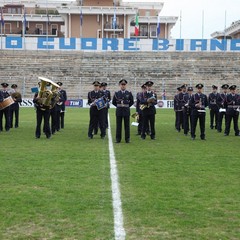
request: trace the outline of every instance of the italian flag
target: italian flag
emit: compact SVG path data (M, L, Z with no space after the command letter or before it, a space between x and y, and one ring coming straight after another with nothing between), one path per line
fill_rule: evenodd
M139 17L137 12L135 23L135 36L138 36L139 34L139 24L138 19Z

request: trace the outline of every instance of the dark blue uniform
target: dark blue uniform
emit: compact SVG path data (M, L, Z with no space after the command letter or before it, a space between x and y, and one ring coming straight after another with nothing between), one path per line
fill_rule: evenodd
M136 111L138 114L138 124L139 122L138 129L138 133L136 134L140 135L141 135L141 134L143 130L143 119L142 110L140 108L140 103L142 96L143 92L138 92L136 96Z
M192 123L191 114L191 108L189 102L190 104L191 95L188 93L187 93L183 95L182 105L183 111L183 124L184 134L187 135L191 128L191 121Z
M111 94L109 90L103 90L104 95L106 100L105 117L105 123L107 129L108 127L108 109L110 108Z
M51 136L51 132L49 120L50 120L50 107L48 107L44 106L39 103L38 94L39 93L35 93L33 100L34 105L35 105L36 110L37 126L36 124L35 136L36 138L40 138L41 134L41 128L42 118L44 121L43 128L47 138L50 138Z
M61 108L60 113L60 126L63 130L65 123L64 124L65 113L65 103L67 100L67 94L65 90L62 89L58 92L60 92L60 101L61 105L60 103Z
M183 116L182 112L183 112L181 100L179 99L180 93L174 96L174 103L175 119L175 127L178 132L182 131L181 130L183 120Z
M128 143L130 140L130 108L133 104L134 103L133 96L131 92L127 90L123 91L119 90L121 91L115 92L112 102L113 105L116 106L116 141L117 143L121 142L122 134L122 120L124 120L125 137L125 141Z
M14 103L10 106L10 126L12 129L13 125L13 118L15 114L15 128L18 128L19 126L19 103L23 102L22 101L22 98L20 93L18 93L18 96L20 96L14 99Z
M238 109L240 109L240 95L236 94L233 94L231 93L227 95L226 100L227 109L226 112L226 125L225 134L226 136L229 135L230 132L231 122L233 120L235 135L235 136L239 136L239 130L238 123L239 113Z
M225 109L226 111L227 107L227 103L226 101L227 93L222 93L218 95L217 100L217 104L219 109ZM224 117L225 120L225 128L226 126L226 112L222 111L221 112L219 111L218 115L218 119L217 130L218 132L222 132L222 123Z
M1 110L0 111L0 131L3 131L3 122L2 124L3 114L5 117L5 130L8 131L9 131L10 127L10 106L9 106ZM0 101L1 102L6 98L7 98L11 95L5 90L1 91L0 92L1 92Z
M218 121L219 111L219 107L217 103L217 101L220 95L219 93L210 93L208 98L208 102L210 111L210 128L213 129L217 129Z
M205 122L206 114L205 109L208 105L207 95L200 93L201 94L197 93L191 96L190 103L192 119L192 126L191 133L192 139L195 139L196 135L196 133L195 135L198 118L199 119L200 131L200 138L203 140L205 140Z
M155 106L157 103L157 95L152 91L145 91L141 96L140 104L146 105L146 107L142 110L143 120L143 130L141 135L142 139L146 139L146 135L148 123L150 123L150 135L151 139L155 139L155 118L156 110ZM149 99L153 99L153 101L149 103Z
M102 98L103 98L106 103L106 101L105 96L103 92L104 91L92 91L88 93L88 103L90 106L90 119L88 132L88 136L90 139L93 138L93 131L95 127L96 127L98 123L100 128L101 134L101 138L104 138L106 134L105 114L105 108L98 110L96 105L95 102L97 99Z

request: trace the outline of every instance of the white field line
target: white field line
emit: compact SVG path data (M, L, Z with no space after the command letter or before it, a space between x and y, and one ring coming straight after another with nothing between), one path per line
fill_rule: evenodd
M113 208L114 222L114 226L115 240L125 240L126 233L125 232L123 221L122 204L121 199L121 195L119 186L118 175L117 165L115 157L111 132L110 122L110 118L108 114L109 129L108 127L108 136L109 148L110 168L111 182L112 190Z

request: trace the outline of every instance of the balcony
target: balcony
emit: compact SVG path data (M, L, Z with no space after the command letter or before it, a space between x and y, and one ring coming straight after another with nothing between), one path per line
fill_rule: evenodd
M57 10L59 14L79 14L80 12L80 7L84 16L85 14L90 15L95 15L99 14L112 15L115 13L118 15L135 15L137 11L137 8L131 7L118 7L114 8L114 7L89 6L85 6L79 7L81 6L77 6L71 5L73 6L67 5L66 6L56 7Z
M116 24L115 27L113 22L111 23L106 23L104 26L104 31L107 32L122 32L124 31L124 27L123 24Z

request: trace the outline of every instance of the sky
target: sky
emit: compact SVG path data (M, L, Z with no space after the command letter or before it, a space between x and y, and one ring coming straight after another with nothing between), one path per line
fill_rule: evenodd
M161 0L164 2L164 6L160 16L178 16L179 18L174 28L172 28L171 34L172 38L180 38L180 36L185 39L204 38L211 38L211 34L216 31L223 31L225 27L229 26L235 21L240 20L240 0ZM131 1L147 2L148 0L126 0ZM180 19L180 14L181 16L181 22ZM155 1L153 0L149 0L149 1Z

